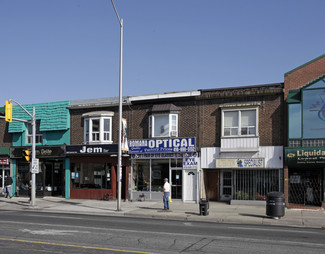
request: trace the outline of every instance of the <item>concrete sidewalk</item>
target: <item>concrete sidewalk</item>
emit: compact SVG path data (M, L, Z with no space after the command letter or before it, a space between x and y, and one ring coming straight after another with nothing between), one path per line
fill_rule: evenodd
M138 201L132 201L121 202L121 207L122 211L117 211L117 201L111 201L90 200L72 199L68 199L52 197L37 198L34 207L30 206L27 198L19 197L15 197L8 199L2 197L0 200L0 210L17 210L60 213L83 214L91 214L113 216L121 216L164 219L175 220L212 222L269 225L321 228L325 228L325 214L324 210L307 210L285 209L285 216L277 220L266 216L266 210L265 206L231 205L225 203L213 202L209 202L209 215L205 216L200 216L199 211L199 205L192 203L183 203L180 201L172 201L169 211L163 211L163 202L149 201L142 202Z

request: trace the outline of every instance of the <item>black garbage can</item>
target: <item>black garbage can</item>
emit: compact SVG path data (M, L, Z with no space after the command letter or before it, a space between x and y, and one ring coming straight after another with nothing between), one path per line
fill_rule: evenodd
M200 199L199 203L199 207L200 215L204 215L205 216L209 215L209 202L208 200Z
M279 218L284 216L285 214L285 201L284 194L280 192L271 192L267 194L266 205L266 215L275 219L279 219Z

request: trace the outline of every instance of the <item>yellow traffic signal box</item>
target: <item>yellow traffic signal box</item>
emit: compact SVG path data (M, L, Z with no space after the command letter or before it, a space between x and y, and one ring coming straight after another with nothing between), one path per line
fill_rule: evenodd
M12 122L12 103L8 101L6 101L5 110L5 121L10 122Z

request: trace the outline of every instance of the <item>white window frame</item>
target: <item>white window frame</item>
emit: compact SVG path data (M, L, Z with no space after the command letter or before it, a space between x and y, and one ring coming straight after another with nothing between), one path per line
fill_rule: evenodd
M149 116L149 136L150 138L169 137L178 137L178 114L171 113L169 114L154 114ZM168 119L168 134L163 136L164 135L158 136L160 135L155 135L154 131L155 129L155 123L154 118L157 116L169 116Z
M36 128L35 143L38 144L42 144L43 139L43 135L40 131L40 120L36 120ZM32 144L32 127L31 123L27 123L26 130L26 144ZM31 133L29 133L29 126L31 130Z
M92 117L85 117L84 120L84 142L88 144L109 144L113 143L112 136L112 118L110 115L109 117L105 116L96 116ZM94 133L93 128L93 121L96 121L95 120L99 121L99 131ZM104 131L104 124L105 120L109 120L109 131ZM87 121L89 125L88 131L89 129L88 133L87 131ZM93 135L96 134L96 136Z
M222 136L223 138L234 137L254 137L258 136L258 124L259 120L258 115L258 107L253 107L255 108L243 108L223 109L222 112ZM245 126L247 128L253 128L255 127L255 134L242 134L242 128L245 128L241 126L241 113L245 111L255 111L255 117L256 123L255 121L255 126ZM231 135L231 131L229 135L225 135L225 125L224 127L225 122L224 118L225 112L238 112L238 127L226 127L229 128L238 128L238 132L237 135Z

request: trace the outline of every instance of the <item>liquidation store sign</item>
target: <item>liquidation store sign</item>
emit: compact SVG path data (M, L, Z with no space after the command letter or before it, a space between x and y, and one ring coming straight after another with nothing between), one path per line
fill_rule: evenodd
M300 166L325 167L325 147L301 147L299 148L285 148L285 156L286 164L289 166L296 166L294 167Z

